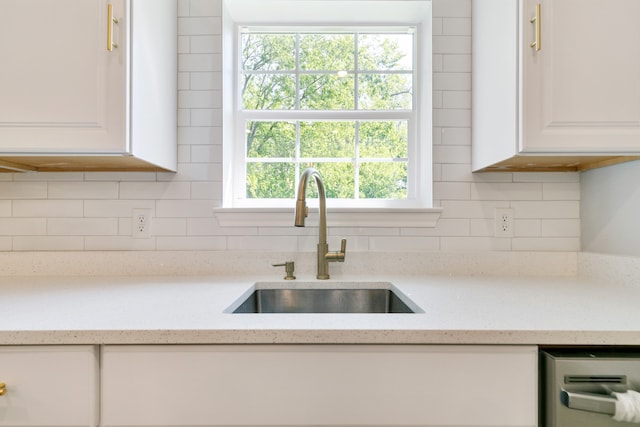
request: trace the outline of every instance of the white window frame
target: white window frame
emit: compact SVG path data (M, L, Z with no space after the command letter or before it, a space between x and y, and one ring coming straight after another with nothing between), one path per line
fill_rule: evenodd
M414 61L420 74L414 77L414 109L417 115L414 128L418 136L409 152L409 162L414 162L414 174L410 178L415 190L407 199L388 201L359 199L355 200L327 199L327 205L331 213L332 225L397 226L400 220L404 226L434 226L442 209L432 207L432 146L431 21L431 0L223 0L223 88L235 88L238 80L238 67L235 60L238 49L238 27L273 25L292 26L334 26L341 25L347 27L370 26L411 26L417 28L417 32ZM244 174L235 173L233 168L240 164L233 159L244 154L244 143L239 143L236 123L239 117L239 101L236 97L237 90L223 90L223 206L214 210L222 225L280 225L291 225L291 219L284 216L293 211L293 202L289 199L243 199L232 190L240 184L234 178ZM396 214L403 214L402 219Z

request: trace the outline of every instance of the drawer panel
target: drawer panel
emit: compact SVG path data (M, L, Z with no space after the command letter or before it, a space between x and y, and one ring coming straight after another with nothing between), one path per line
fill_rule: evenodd
M0 346L0 382L6 383L6 393L0 397L0 426L96 426L98 419L98 386L99 372L97 351L94 346Z

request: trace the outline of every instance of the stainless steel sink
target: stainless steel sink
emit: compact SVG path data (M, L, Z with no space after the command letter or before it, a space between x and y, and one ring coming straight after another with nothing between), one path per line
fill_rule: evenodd
M363 287L351 288L268 288L258 286L246 297L241 298L238 306L229 310L233 313L413 313L422 311L405 296L388 286L372 288Z

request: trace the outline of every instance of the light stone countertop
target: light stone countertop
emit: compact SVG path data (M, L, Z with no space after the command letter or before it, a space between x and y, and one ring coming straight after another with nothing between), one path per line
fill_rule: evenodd
M228 276L52 277L0 277L0 345L37 344L165 344L270 343L365 343L599 345L640 345L640 286L626 283L614 284L598 280L575 277L498 277L399 275L386 277L344 276L340 280L390 282L409 297L425 312L416 314L232 314L224 312L258 281L265 281L265 277L235 275ZM335 281L318 281L311 277L298 276L298 280L286 284L309 282L319 286L331 286Z

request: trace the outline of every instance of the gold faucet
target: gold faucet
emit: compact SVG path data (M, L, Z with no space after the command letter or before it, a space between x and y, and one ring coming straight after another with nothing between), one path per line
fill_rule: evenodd
M322 178L318 171L313 168L307 168L301 175L298 187L296 207L295 210L295 221L294 225L297 227L305 227L305 219L308 215L308 208L306 204L306 190L309 177L315 178L318 192L319 204L319 239L317 247L317 279L330 279L328 262L343 262L345 258L346 248L346 239L342 239L340 252L329 252L328 248L327 239L326 210L326 199L325 190Z

